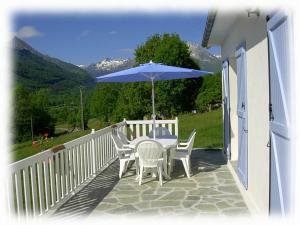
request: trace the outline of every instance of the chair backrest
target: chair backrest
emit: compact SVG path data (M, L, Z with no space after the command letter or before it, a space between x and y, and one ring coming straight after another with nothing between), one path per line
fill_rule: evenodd
M196 132L197 131L193 130L187 143L188 144L187 147L188 153L190 156L193 149L194 142L196 134Z
M113 133L112 135L111 133L111 137L113 141L115 147L119 156L119 158L123 158L123 154L124 155L121 150L122 150L123 145L121 141L117 135Z
M145 167L152 167L157 166L158 160L161 159L162 159L163 147L159 142L152 140L146 140L139 142L136 146L136 151L138 152L139 158L140 163Z
M129 144L129 142L127 138L123 132L121 131L117 131L118 136L124 145L125 144Z
M163 127L156 127L155 130L155 136L158 137L170 136L171 134L170 132L167 128ZM148 136L151 138L153 138L153 130L150 131Z
M196 129L193 129L191 133L190 134L189 138L188 139L188 143L190 141L194 133L196 133Z

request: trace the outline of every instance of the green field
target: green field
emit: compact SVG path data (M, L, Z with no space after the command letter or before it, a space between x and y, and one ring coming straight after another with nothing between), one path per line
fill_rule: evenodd
M222 112L222 108L213 111L200 114L185 114L179 116L179 139L187 139L189 135L193 128L195 128L197 132L194 144L194 147L209 148L218 148L223 146L223 129Z
M14 144L12 149L11 156L11 161L14 162L33 155L52 147L72 140L87 134L91 132L86 130L87 131L79 131L67 134L64 134L57 137L52 138L54 139L49 138L48 141L43 141L43 143L36 147L33 147L31 141L27 141L22 143L16 144Z
M195 128L197 132L194 147L213 148L222 147L223 143L223 133L222 129L223 125L222 120L222 109L217 109L217 110L205 113L199 114L183 114L178 117L179 121L179 139L187 139L189 135L193 128ZM13 145L11 156L11 161L14 162L33 155L56 145L62 144L69 141L90 133L90 130L86 130L84 131L78 131L66 134L63 134L48 140L47 142L45 141L37 147L33 147L30 141L25 142ZM101 127L99 121L96 119L91 119L88 124L89 128L99 129ZM61 126L57 126L58 128L63 127Z

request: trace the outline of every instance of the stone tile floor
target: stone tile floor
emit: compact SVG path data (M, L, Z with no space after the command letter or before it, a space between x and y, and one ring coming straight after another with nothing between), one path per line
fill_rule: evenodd
M91 216L134 215L138 216L142 215L183 216L201 216L205 215L210 216L224 217L231 216L250 216L249 212L222 155L221 150L213 149L208 150L200 149L193 151L191 158L192 172L192 176L189 180L185 174L181 162L176 162L174 171L171 175L172 179L164 181L163 186L160 186L157 178L147 177L143 179L143 183L140 187L135 179L135 171L134 164L120 181L118 178L118 161L116 161L94 179L83 189L71 198L54 213L54 216L73 217Z

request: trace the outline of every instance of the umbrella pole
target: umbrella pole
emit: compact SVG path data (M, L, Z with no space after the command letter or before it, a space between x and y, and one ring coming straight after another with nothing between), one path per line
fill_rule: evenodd
M152 112L153 124L153 136L154 140L156 139L155 128L155 116L156 118L155 113L155 99L154 84L154 78L151 78L152 86L152 106L153 114Z

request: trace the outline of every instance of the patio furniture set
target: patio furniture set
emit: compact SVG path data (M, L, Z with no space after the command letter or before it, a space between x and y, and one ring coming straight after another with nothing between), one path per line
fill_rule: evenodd
M138 180L140 186L142 183L143 175L151 172L153 177L158 176L161 187L163 183L163 177L168 180L172 178L170 177L174 164L174 160L181 160L187 177L190 178L190 172L191 168L190 163L190 158L196 133L195 128L191 133L187 141L183 142L178 142L178 138L176 135L172 135L167 128L161 127L157 127L154 132L152 131L146 136L141 136L131 141L129 141L124 133L118 129L112 132L111 136L120 161L119 178L121 179L123 174L125 173L132 162L136 164L136 180Z

